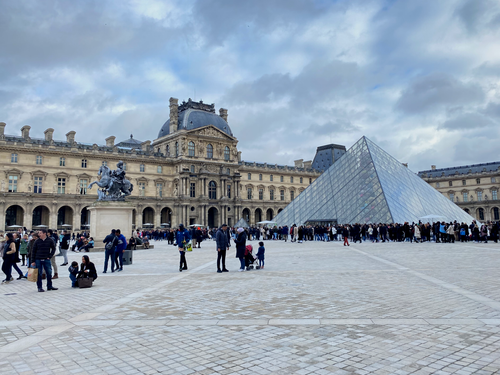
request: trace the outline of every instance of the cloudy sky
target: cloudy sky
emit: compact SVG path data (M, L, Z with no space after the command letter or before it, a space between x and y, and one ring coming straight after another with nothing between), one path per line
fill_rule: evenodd
M155 139L161 126L169 118L168 97L186 100L190 97L228 109L230 125L246 160L293 165L295 159L312 159L317 146L329 143L351 145L365 135L415 171L429 169L431 164L443 167L499 160L500 106L500 3L496 0L242 0L70 0L0 0L0 120L7 123L6 134L19 135L22 125L31 125L31 137L43 137L44 129L55 128L55 139L65 139L65 132L75 129L77 141L102 144L107 136L114 135L121 141L132 133L140 140Z

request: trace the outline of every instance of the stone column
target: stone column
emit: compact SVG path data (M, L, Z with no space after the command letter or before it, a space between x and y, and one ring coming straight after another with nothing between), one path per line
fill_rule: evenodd
M161 226L161 206L159 205L156 206L154 221L154 224L155 228Z
M76 205L76 207L74 207L73 218L72 226L72 230L76 232L76 231L80 230L81 222L81 209L82 207L80 205ZM85 230L90 230L90 228L89 227L85 227Z
M58 217L57 206L55 205L53 205L49 216L49 228L52 229L57 229L57 215Z
M5 213L6 208L5 201L1 200L3 201L0 201L0 230L1 232L5 232L5 217L6 211Z
M32 226L32 212L33 210L31 202L26 204L26 209L24 210L23 225L25 227L29 230Z

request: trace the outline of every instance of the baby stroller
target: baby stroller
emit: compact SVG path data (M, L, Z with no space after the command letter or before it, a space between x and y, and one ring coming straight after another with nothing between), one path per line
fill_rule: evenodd
M245 262L246 270L248 271L254 269L254 264L257 259L258 258L254 257L252 253L253 249L252 245L247 245L245 248ZM257 269L261 268L256 264L255 263L255 268Z

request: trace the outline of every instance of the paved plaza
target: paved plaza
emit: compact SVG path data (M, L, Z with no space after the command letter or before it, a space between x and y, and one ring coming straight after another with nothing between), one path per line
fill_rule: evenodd
M66 267L60 267L58 280L53 281L58 291L38 293L35 284L22 280L1 286L0 335L0 374L11 374L365 374L491 374L500 372L500 244L458 244L362 243L345 247L340 243L308 242L301 244L266 241L266 269L236 273L239 263L234 257L234 245L228 255L229 273L216 274L214 241L207 241L187 256L189 270L178 273L178 251L164 242L155 242L155 249L135 251L133 265L125 266L123 272L102 274L104 253L89 253L100 275L92 289L71 289ZM70 260L81 260L81 254L70 253Z

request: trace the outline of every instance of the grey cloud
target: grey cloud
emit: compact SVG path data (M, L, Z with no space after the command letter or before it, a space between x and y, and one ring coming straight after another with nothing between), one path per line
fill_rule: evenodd
M251 82L241 82L234 85L226 95L224 100L233 104L244 104L268 102L274 99L280 99L288 93L292 85L292 80L288 74L272 74L268 75L265 75Z
M311 0L279 0L255 2L251 1L216 0L198 0L193 7L193 23L200 32L200 36L204 38L207 44L222 45L227 38L235 37L235 33L242 32L250 39L257 35L263 36L279 27L302 28L310 20L322 13L327 4Z
M462 21L469 32L475 33L482 29L499 28L500 12L500 7L498 1L494 0L466 0L463 4L456 12L460 20Z
M469 112L448 120L443 123L439 126L439 129L458 130L472 130L485 128L493 126L497 126L497 123L490 118L483 115L479 113L473 112Z
M494 103L490 102L485 108L482 112L487 115L489 116L498 118L500 121L500 103Z
M0 78L8 78L26 69L52 69L57 66L61 67L72 66L81 69L95 68L114 60L132 62L150 57L152 52L164 52L166 45L180 35L183 31L163 26L160 22L145 18L133 20L132 15L122 9L119 18L115 13L116 9L108 3L106 7L100 1L74 1L70 3L59 0L47 0L43 2L3 2L0 14L0 33L6 37L0 38L0 50L2 50L2 59L0 63Z
M464 83L449 75L440 73L435 73L424 77L418 78L412 82L408 88L403 91L396 104L395 108L408 114L418 114L448 106L469 105L478 103L484 100L485 94L479 85L474 83Z
M317 124L311 124L307 129L303 130L303 133L313 137L334 134L349 131L359 131L360 127L353 124L350 120L346 119L340 119L333 121L329 121L321 125Z
M337 98L347 98L360 92L368 83L367 77L356 63L346 62L337 60L331 61L325 61L318 59L308 64L297 76L292 78L287 74L275 74L262 76L253 81L237 83L226 94L224 99L227 103L238 105L252 103L263 103L273 99L281 99L289 96L292 108L301 108L318 104Z

